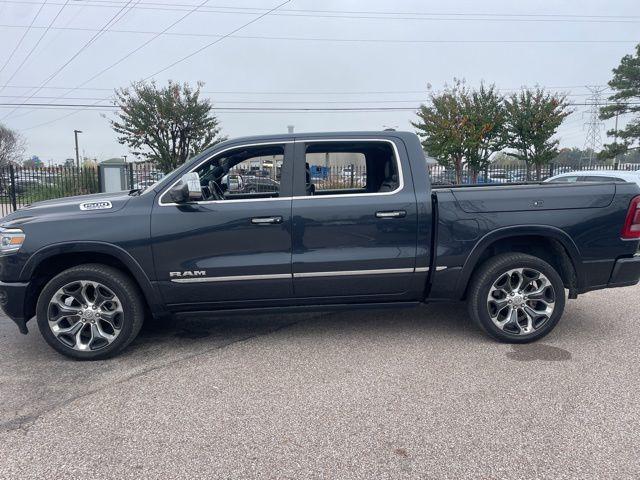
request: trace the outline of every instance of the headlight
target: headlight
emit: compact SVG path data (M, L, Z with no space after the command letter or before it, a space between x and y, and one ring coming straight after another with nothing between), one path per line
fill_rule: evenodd
M0 254L14 253L18 251L22 245L25 239L25 234L21 229L13 228L0 228Z

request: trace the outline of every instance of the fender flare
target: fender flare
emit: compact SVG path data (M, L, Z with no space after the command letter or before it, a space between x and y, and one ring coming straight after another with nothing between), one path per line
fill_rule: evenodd
M466 260L458 277L456 288L456 298L462 298L472 274L475 269L480 258L487 248L497 241L512 237L527 236L537 236L551 238L558 241L566 250L575 272L577 282L581 277L581 272L580 253L572 238L565 232L557 227L546 225L520 225L516 226L503 227L492 231L484 236L475 244Z
M156 313L162 310L161 306L163 305L159 293L152 283L144 270L140 265L127 251L120 247L110 243L93 241L85 242L66 242L53 244L42 248L34 253L25 264L20 274L20 278L26 281L30 280L36 268L45 260L62 254L85 253L98 253L111 256L122 262L128 270L140 288L152 312Z

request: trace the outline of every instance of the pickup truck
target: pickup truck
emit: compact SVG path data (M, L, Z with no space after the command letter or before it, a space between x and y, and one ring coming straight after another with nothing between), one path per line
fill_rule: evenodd
M548 334L560 320L567 298L592 290L636 284L640 277L640 188L635 184L623 182L568 184L467 185L431 188L426 160L418 138L413 133L386 131L275 135L228 140L205 151L146 189L40 201L5 216L0 223L0 304L22 333L27 333L27 321L34 316L45 340L57 351L77 359L102 359L122 351L138 335L144 319L217 313L403 307L438 301L467 301L469 318L497 341L530 342ZM232 177L259 169L279 187L250 192L229 188ZM355 182L341 170L354 167L363 172L364 181ZM321 167L328 175L312 179L310 165Z

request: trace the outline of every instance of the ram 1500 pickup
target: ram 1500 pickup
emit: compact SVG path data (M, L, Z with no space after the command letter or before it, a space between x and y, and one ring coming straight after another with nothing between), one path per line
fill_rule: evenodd
M37 202L4 217L0 226L0 305L25 334L28 320L35 316L42 336L58 352L80 359L104 358L122 350L136 337L145 318L237 310L256 311L402 306L439 301L467 301L470 318L492 337L507 342L531 342L549 333L561 318L566 299L590 290L636 284L640 277L640 187L631 183L533 184L432 187L420 140L410 132L373 132L274 135L229 140L208 149L146 189Z

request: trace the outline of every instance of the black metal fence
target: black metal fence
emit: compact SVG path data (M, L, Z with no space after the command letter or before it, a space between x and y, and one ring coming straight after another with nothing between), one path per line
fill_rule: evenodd
M455 171L438 164L433 164L429 166L430 177L433 184L443 185L497 183L515 183L531 181L543 181L552 176L567 172L591 170L606 171L625 171L640 170L640 164L584 164L575 166L552 163L541 168L539 179L534 168L527 174L526 166L509 164L508 165L492 164L486 169L480 172L472 172L465 166L462 171L461 180L457 180Z
M0 218L21 207L38 201L100 192L101 179L99 167L55 167L27 168L10 165L0 168ZM463 169L461 181L458 182L454 171L434 163L428 167L432 183L442 185L482 183L513 183L527 181L526 170L522 165L505 165L493 164L485 170L475 175L467 169ZM310 180L316 190L358 189L366 186L366 169L352 164L339 167L317 167L312 165L309 172ZM149 164L126 164L124 172L125 178L124 185L126 189L145 188L161 178L163 174ZM617 170L640 170L640 164L607 164L572 166L552 164L543 167L540 180L562 173L571 171L590 170L612 171ZM279 181L254 174L243 179L242 186L248 191L279 191ZM531 171L529 179L536 180L535 171ZM233 183L234 179L230 173L229 182Z
M38 201L100 192L101 179L99 169L95 167L70 167L62 166L35 168L27 168L11 165L0 168L0 218L19 208ZM127 164L124 171L125 175L124 188L129 189L146 187L161 178L162 174L146 164Z

